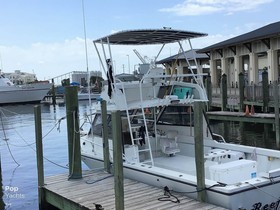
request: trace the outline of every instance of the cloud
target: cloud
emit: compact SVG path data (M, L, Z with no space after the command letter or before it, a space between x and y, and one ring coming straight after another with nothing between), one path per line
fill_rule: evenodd
M15 70L20 70L24 72L32 73L34 72L40 80L44 79L48 79L64 74L68 73L72 71L86 71L86 63L85 52L84 39L78 37L71 40L66 40L62 42L52 43L34 43L28 47L10 46L0 46L1 57L2 59L3 72L12 72ZM92 41L88 39L88 54L91 66L92 64L93 52L93 48ZM90 66L88 70L97 70L94 67Z
M70 72L75 71L86 71L86 67L84 39L78 37L72 39L61 41L63 42L45 43L38 42L26 47L0 45L1 61L0 69L2 66L4 73L14 72L14 70L20 70L23 72L33 73L34 72L39 80L50 79L55 77L59 77L55 82L59 81L68 77ZM138 64L142 62L140 60L132 50L136 48L142 57L147 57L150 59L154 59L157 55L161 47L153 45L149 46L119 46L113 45L111 47L115 74L117 74L125 72L128 73L130 69L130 74L134 70L138 68ZM191 40L194 48L202 48L218 42L232 37L234 35L227 35L218 34ZM102 69L93 45L91 39L88 39L88 51L89 71L102 71L104 79L106 76ZM163 50L158 59L160 60L178 53L178 45L172 44L174 45L167 45ZM185 51L189 49L188 42L183 43ZM105 48L107 56L110 55L106 46ZM97 45L98 49L102 49L100 45ZM101 56L103 59L103 53L101 52ZM127 65L130 64L130 68Z
M178 4L172 7L168 8L163 8L158 11L163 12L174 13L175 15L182 16L191 16L204 15L216 13L218 12L228 14L232 14L236 12L257 9L260 5L269 3L275 1L273 0L187 0L182 3L183 4Z

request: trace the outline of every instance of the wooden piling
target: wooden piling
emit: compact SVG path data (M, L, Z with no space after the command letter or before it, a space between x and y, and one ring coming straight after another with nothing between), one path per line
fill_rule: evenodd
M194 102L194 131L195 151L196 172L197 178L197 183L198 197L197 197L199 201L203 202L207 201L206 200L205 183L205 179L204 158L204 152L203 147L204 149L203 138L203 106L206 105L202 102L198 101L199 102Z
M280 149L280 132L279 128L280 130L279 121L279 89L277 81L274 81L273 84L273 88L274 104L275 121L275 125L276 141L276 145L277 149Z
M212 90L211 77L212 76L208 75L205 81L206 91L208 99L208 105L207 103L208 109L208 111L211 110L212 102Z
M262 82L263 98L263 112L266 113L270 110L268 110L269 106L268 108L269 98L269 90L268 77L268 73L265 69L265 71L263 71L262 76Z
M80 143L79 119L78 97L78 90L76 86L68 86L66 87L65 88L65 94L66 114L67 122L68 144L68 148L69 170L69 179L75 179L82 178L81 156Z
M239 102L240 100L239 105L239 112L243 112L244 110L244 101L245 97L244 93L245 85L244 75L241 71L239 74Z
M44 170L43 153L42 136L42 132L41 113L41 107L40 105L36 105L34 108L35 127L36 145L37 168L38 180L38 189L39 209L45 209L44 206L44 197L43 193L42 188L44 185Z
M104 168L109 174L111 169L110 167L109 150L108 136L107 115L107 102L104 100L102 100L101 102L101 106L102 124L102 128L103 146L103 150L104 164Z
M225 74L223 74L221 80L221 84L222 100L222 108L221 106L222 111L226 111L227 103L227 75Z
M122 146L121 126L121 122L120 111L117 111L112 113L112 132L114 141L113 142L113 156L114 164L113 162L114 170L114 176L115 196L115 209L118 210L123 210L124 208L124 194L123 173L123 167Z
M51 90L52 98L52 104L55 105L56 103L56 93L54 83L54 79L52 79L52 92Z

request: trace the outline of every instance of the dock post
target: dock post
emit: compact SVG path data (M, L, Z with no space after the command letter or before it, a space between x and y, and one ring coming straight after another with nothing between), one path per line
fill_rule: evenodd
M244 110L244 98L245 98L244 94L245 84L244 75L241 71L239 74L239 112L243 112Z
M280 138L279 121L279 94L278 96L279 92L279 89L277 81L274 81L273 84L273 88L274 104L275 121L275 125L276 141L276 145L277 149L280 149Z
M65 95L66 113L67 123L68 143L68 147L69 169L69 179L77 179L82 178L81 159L80 139L79 122L79 115L77 87L75 86L68 86L66 87L65 88Z
M36 105L34 108L35 122L35 126L36 146L37 165L38 181L38 190L39 208L40 210L45 209L46 209L44 206L44 196L42 188L44 185L44 169L43 154L42 135L41 113L41 107L40 105Z
M107 115L107 106L106 108L107 103L106 100L102 100L101 102L101 106L102 124L102 128L103 146L103 150L104 164L104 168L109 174L110 172L110 167L109 150L108 136Z
M120 111L117 111L112 113L112 132L114 141L113 142L113 158L114 162L113 164L114 172L114 176L115 196L115 209L118 210L123 210L124 208L124 195L123 174L123 166L122 147L122 143L121 126L121 122Z
M222 75L221 84L222 100L222 108L221 106L222 111L226 111L227 103L227 78L226 74L224 74Z
M212 102L212 90L211 77L212 76L208 75L205 81L206 91L208 99L208 110L211 110Z
M198 198L197 196L198 201L205 202L206 200L205 183L205 179L204 158L204 153L203 132L203 112L204 102L198 101L199 102L194 102L194 131L195 151L196 172L197 178L197 186L198 194L197 192Z
M269 95L269 90L268 77L268 73L265 69L265 71L263 71L262 76L262 82L263 98L263 112L266 113L268 112Z
M54 79L52 79L52 92L51 90L52 94L52 104L55 105L56 103L56 96L54 83Z

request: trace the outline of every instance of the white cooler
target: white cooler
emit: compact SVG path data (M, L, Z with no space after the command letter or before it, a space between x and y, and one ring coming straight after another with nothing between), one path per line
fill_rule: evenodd
M257 175L257 165L256 161L241 159L242 160L231 161L233 162L224 163L216 165L209 166L210 178L212 180L223 183L228 184L236 184L242 181L249 180L247 179L255 178Z

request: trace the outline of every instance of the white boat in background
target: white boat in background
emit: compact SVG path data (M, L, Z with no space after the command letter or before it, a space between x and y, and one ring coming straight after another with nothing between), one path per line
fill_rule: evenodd
M227 143L220 137L224 141L218 141L218 135L212 133L205 115L203 115L203 137L205 189L197 189L197 178L195 152L195 130L193 106L198 102L208 102L207 96L203 83L203 74L193 72L190 66L191 74L186 74L178 69L176 73L170 73L164 68L156 66L154 62L150 64L150 68L140 81L121 81L116 79L113 72L113 67L110 63L112 60L110 44L136 45L149 44L165 44L178 42L181 52L185 52L182 47L182 41L202 36L206 34L170 29L159 29L157 30L135 30L119 32L94 41L95 48L98 52L97 44L102 44L102 51L104 43L108 44L110 58L101 59L100 55L106 56L106 52L98 53L100 60L105 70L103 62L107 60L108 84L102 87L101 98L107 101L107 109L108 113L107 122L109 142L110 160L113 165L113 146L111 113L117 110L121 111L121 122L123 149L123 169L125 177L160 187L167 187L171 191L179 192L196 199L199 191L206 191L206 202L230 209L279 209L280 197L280 151ZM94 169L103 166L103 149L102 126L100 102L92 104L96 111L93 125L88 134L81 138L81 144L82 160L89 168ZM187 64L189 59L185 55Z
M50 83L35 83L23 85L15 85L7 78L6 78L2 75L0 75L0 105L5 104L26 103L37 103L43 100L44 98L47 94L50 89L52 84Z
M100 97L100 93L96 92L90 92L90 93L89 95L89 91L88 87L82 87L78 92L78 99L79 101L83 100L87 100L91 99L92 100L96 100Z

